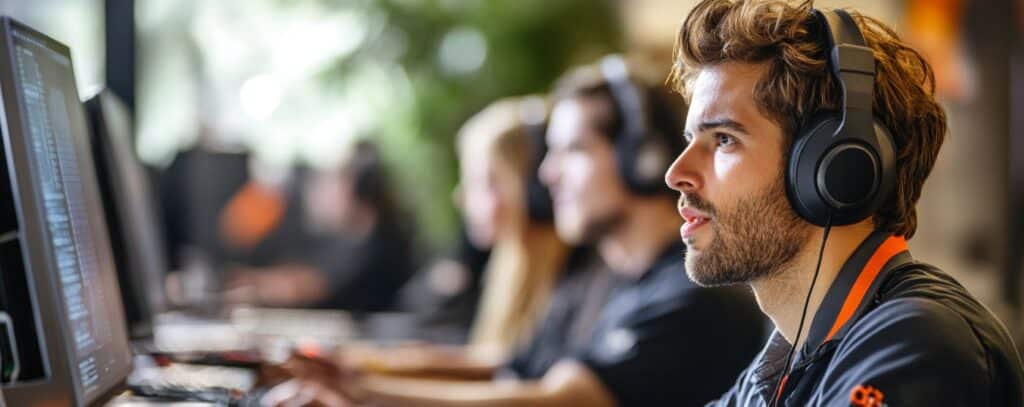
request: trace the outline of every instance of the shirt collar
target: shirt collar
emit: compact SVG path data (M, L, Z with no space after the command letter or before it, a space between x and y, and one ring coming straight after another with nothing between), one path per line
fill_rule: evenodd
M888 273L900 265L912 261L905 240L877 230L867 238L844 264L814 317L804 349L820 349L824 343L842 338L850 326L865 312ZM786 355L792 346L776 329L759 357L754 372L756 382L774 382L784 367ZM771 389L767 389L764 397L771 397Z
M841 339L849 329L871 305L878 290L882 283L893 269L912 260L905 239L882 231L876 231L871 234L855 251L842 267L825 296L814 317L805 344L805 350L815 350L828 341Z

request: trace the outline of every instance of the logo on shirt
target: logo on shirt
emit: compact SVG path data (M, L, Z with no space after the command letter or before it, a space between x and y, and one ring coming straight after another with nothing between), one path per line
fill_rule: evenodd
M630 329L624 328L618 328L606 334L601 347L601 356L608 360L612 360L620 358L632 349L636 343L636 335Z
M884 394L879 390L871 386L866 386L862 384L855 387L850 394L850 398L851 406L856 407L883 407Z

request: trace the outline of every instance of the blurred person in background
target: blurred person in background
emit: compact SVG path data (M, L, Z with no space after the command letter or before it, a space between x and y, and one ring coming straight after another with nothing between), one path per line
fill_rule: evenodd
M443 376L476 379L490 379L498 368L517 350L528 342L550 302L553 291L568 265L571 249L558 239L552 220L550 197L536 175L541 156L547 108L541 98L507 98L493 103L467 121L458 134L457 154L460 160L460 181L452 197L463 215L468 242L477 249L490 251L484 270L481 296L467 345L446 347L423 344L408 344L396 347L366 348L349 347L345 352L345 364L395 376Z
M542 140L531 136L542 129L547 109L539 99L512 99L495 102L469 120L459 132L457 146L460 163L460 181L455 193L456 202L464 217L470 242L479 249L490 248L491 254L485 269L483 291L469 340L478 353L490 356L491 362L500 363L532 336L533 330L547 306L557 279L565 267L569 248L558 239L551 219L550 198L535 175L540 156L534 153Z
M540 170L542 179L552 190L558 235L573 244L594 243L601 258L615 274L614 286L586 341L564 353L543 372L520 371L519 379L485 382L430 380L392 377L353 370L350 366L297 359L292 371L304 379L307 387L296 391L296 395L312 395L324 404L354 402L403 406L497 406L518 405L627 406L701 405L724 391L757 350L764 334L764 323L747 290L731 288L702 289L687 280L682 270L684 248L676 236L680 225L673 197L661 179L673 156L682 150L680 115L685 111L678 98L662 87L648 85L630 76L622 58L610 57L598 64L574 71L560 82L547 136L548 151Z
M365 336L380 340L395 339L421 341L443 344L465 344L469 339L469 332L476 315L483 285L482 278L491 250L476 248L469 240L464 222L462 222L457 240L452 247L427 262L410 280L403 288L399 296L398 313L391 315L402 320L379 327L371 320L369 326L363 326Z
M171 163L159 176L157 185L163 229L166 234L165 245L170 271L165 282L170 302L184 306L208 306L214 309L219 302L220 272L231 256L230 244L224 241L219 221L227 204L251 183L249 171L251 155L241 149L222 143L213 129L202 125L197 131L197 142L190 147L177 153ZM260 188L258 196L269 198L266 202L278 203L276 191ZM276 212L272 211L265 218L276 221ZM218 174L214 178L208 174Z
M377 147L369 141L357 141L341 168L313 171L303 186L301 203L306 221L305 236L291 236L303 246L292 259L267 267L237 267L230 272L226 285L229 293L236 301L249 301L268 306L332 308L360 313L390 310L399 290L412 274L414 267L414 251L410 223L396 201Z

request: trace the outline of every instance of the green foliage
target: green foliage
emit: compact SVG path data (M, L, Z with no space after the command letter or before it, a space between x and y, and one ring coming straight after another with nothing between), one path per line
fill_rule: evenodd
M601 55L621 48L621 30L612 2L601 0L386 0L360 2L323 0L319 5L345 7L363 11L372 25L371 33L358 50L339 59L318 76L323 85L359 80L358 72L365 69L392 70L408 81L407 91L394 92L378 101L376 125L367 133L384 147L385 157L395 170L400 193L418 218L422 237L433 247L446 243L454 236L458 222L450 197L456 178L453 138L462 122L490 102L502 97L546 92L557 77L572 66L593 61ZM478 33L486 42L486 59L478 69L457 74L445 69L439 61L439 50L448 33L458 29ZM277 6L286 7L292 2L282 1ZM374 92L363 87L359 93Z

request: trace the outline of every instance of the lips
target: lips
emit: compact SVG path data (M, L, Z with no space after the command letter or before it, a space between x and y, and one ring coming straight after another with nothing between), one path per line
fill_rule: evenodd
M679 210L680 216L687 222L682 226L680 231L682 238L686 239L694 234L701 227L710 222L711 218L710 217L695 209L688 207L681 207Z

